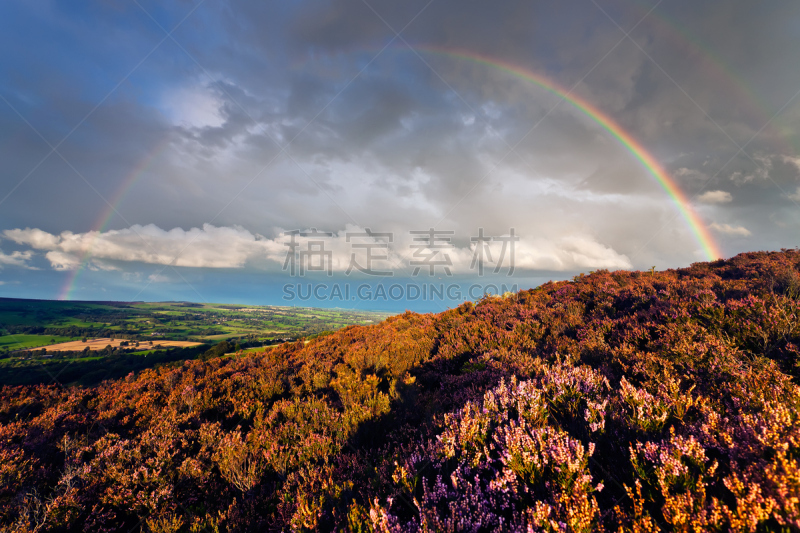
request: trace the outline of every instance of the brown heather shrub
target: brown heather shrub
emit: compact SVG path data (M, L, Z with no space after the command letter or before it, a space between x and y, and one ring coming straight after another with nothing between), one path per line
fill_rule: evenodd
M349 327L331 335L232 358L185 362L182 366L149 370L91 388L46 386L0 387L0 529L11 531L631 531L800 531L800 252L787 250L777 253L754 253L666 272L599 272L426 316L408 312L369 327Z

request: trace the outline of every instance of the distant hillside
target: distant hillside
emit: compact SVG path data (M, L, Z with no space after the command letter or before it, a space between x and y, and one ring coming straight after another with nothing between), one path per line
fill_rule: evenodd
M402 314L373 326L352 326L326 336L235 358L188 361L180 367L150 370L93 388L7 387L0 389L0 526L15 531L604 531L800 531L800 274L800 251L749 254L664 272L598 272L502 298L490 298L435 315Z
M324 335L347 325L377 323L391 315L385 312L274 306L246 306L173 302L135 302L121 303L33 300L0 298L0 385L72 384L95 385L106 379L118 379L133 371L214 355L212 345L226 341L230 352L243 348L264 347L285 341ZM206 345L202 347L186 348L197 344Z

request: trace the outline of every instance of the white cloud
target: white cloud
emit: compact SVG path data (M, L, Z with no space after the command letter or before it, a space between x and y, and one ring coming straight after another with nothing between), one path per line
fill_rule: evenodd
M223 104L222 100L210 90L201 86L194 87L186 87L167 92L163 97L163 106L166 112L176 125L195 128L212 127L219 127L226 121L220 110Z
M698 201L704 203L713 204L717 204L728 203L732 201L732 197L730 193L725 191L717 190L712 191L707 191L698 197Z
M556 241L551 241L544 239L538 239L531 242L522 238L516 251L515 264L518 269L543 270L572 270L588 268L623 269L631 268L631 263L628 257L618 253L611 248L598 242L590 237L581 235L563 238Z
M713 229L719 232L727 235L740 236L744 237L751 235L751 232L742 226L732 226L728 224L719 224L715 222L709 226Z
M0 250L0 268L5 265L12 266L18 266L30 269L36 269L28 264L34 253L30 251L15 251L10 254L5 254Z
M132 227L127 229L77 234L69 232L52 235L37 229L9 230L3 234L17 243L48 250L45 255L54 270L71 270L77 268L88 254L90 269L117 270L119 263L144 263L199 268L242 268L249 266L280 270L285 264L290 238L278 230L278 237L271 239L252 233L241 227L217 227L206 224L201 228L164 230L153 225ZM572 270L588 268L630 269L630 259L587 235L573 235L557 239L523 238L515 243L514 264L519 270ZM449 255L452 264L451 273L469 275L476 244L459 248L449 244L443 249L412 249L412 236L405 232L396 234L388 252L385 248L373 249L373 257L389 255L387 259L373 261L372 270L394 271L398 275L409 274L415 266L410 264L416 250L417 257ZM331 272L343 273L349 268L353 253L359 265L366 266L366 250L353 245L386 243L379 237L353 237L353 233L364 233L364 229L349 225L344 230L325 236L296 236L297 253L314 249L314 242L324 241L324 252L330 252ZM493 261L499 261L502 253L503 242L493 241L488 244ZM507 249L503 266L508 268L511 254ZM318 264L319 254L310 258ZM166 281L152 276L150 281ZM298 257L297 268L304 259ZM486 265L490 270L497 264Z
M736 171L731 174L730 179L735 182L741 184L752 182L758 180L767 180L770 176L770 172L773 167L773 163L771 157L760 154L753 157L756 167L749 172L741 171Z
M88 265L91 270L98 271L117 271L121 269L117 266L107 262L96 259L92 259Z
M169 278L169 277L162 274L157 273L153 273L147 277L150 282L159 283L164 283L173 281Z
M792 201L800 203L800 187L797 187L795 193L791 193L786 196Z
M522 238L514 245L514 266L517 271L551 270L555 271L576 270L587 268L627 269L631 267L630 260L625 256L585 235L577 235L556 240L541 238ZM445 251L453 263L452 269L453 273L465 274L477 272L477 266L472 266L473 259L476 255L477 244L473 244L468 248L451 247ZM500 272L507 272L511 258L510 246L503 254L503 241L492 241L486 244L484 259L484 272L490 272L500 263ZM401 240L399 249L407 249L412 243ZM420 256L434 254L435 250L426 249L420 251ZM413 257L409 253L406 262Z
M122 278L126 281L132 281L137 282L141 281L142 277L142 276L141 272L123 272L122 274Z
M682 177L704 181L708 179L708 176L704 173L700 171L684 167L680 167L674 172L675 176Z
M222 268L241 268L249 259L261 255L274 255L282 250L282 244L251 233L240 227L217 227L206 224L202 228L163 230L154 225L141 226L136 225L131 228L100 233L95 231L77 234L67 231L57 235L52 235L37 229L13 230L4 231L4 235L18 244L24 244L39 249L50 249L46 256L54 268L62 270L76 268L87 254L91 255L92 267L107 270L115 268L106 261L134 262L191 267Z
M796 167L799 172L800 170L800 157L799 157L782 156L782 161L787 164L790 164Z
M48 251L45 255L54 270L62 271L67 270L75 270L80 264L80 258L75 256L58 251Z
M51 250L55 248L58 242L58 237L36 228L27 228L23 230L19 229L6 230L3 236L19 244L23 243L35 249L42 250Z

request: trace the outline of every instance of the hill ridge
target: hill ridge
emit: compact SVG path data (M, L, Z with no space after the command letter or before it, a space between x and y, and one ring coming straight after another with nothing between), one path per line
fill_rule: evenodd
M330 335L232 359L186 362L180 367L153 369L93 388L3 387L0 391L0 518L2 526L35 531L35 515L51 530L139 528L143 530L454 531L755 530L800 530L800 366L800 251L744 253L730 259L659 272L601 271L433 314L405 313L373 325L348 327Z

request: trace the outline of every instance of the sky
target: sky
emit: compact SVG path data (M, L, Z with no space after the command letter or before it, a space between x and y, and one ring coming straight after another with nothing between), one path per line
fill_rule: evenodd
M794 1L717 3L705 0L422 1L348 0L274 2L198 0L97 2L7 1L0 9L0 297L120 301L186 301L427 311L597 270L672 269L747 252L800 246L800 4Z

